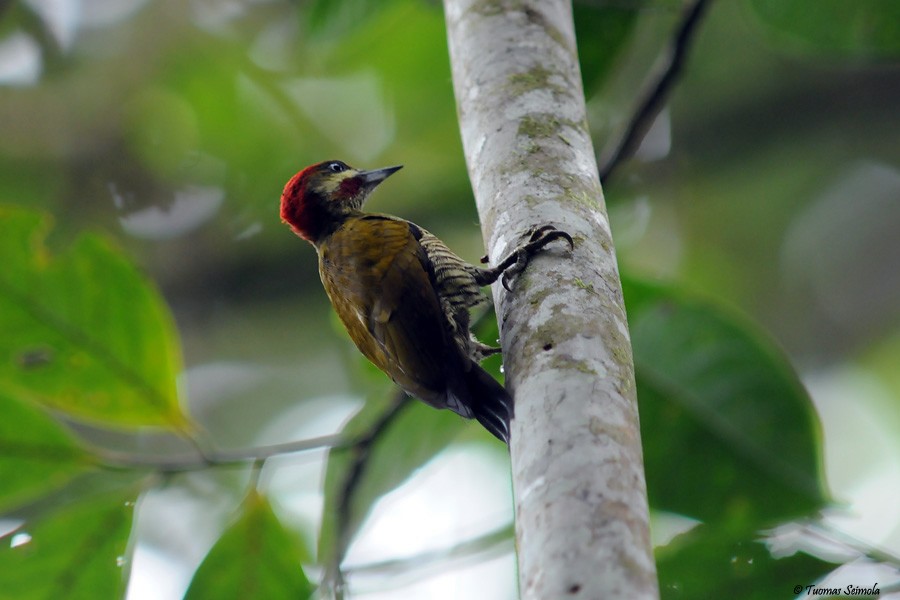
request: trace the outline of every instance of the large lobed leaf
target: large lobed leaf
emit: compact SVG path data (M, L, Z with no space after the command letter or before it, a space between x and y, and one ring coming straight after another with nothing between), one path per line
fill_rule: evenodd
M784 356L760 334L730 315L664 286L622 278L633 345L649 498L653 508L679 513L707 523L718 522L746 532L819 509L826 501L820 476L820 429L811 401Z
M35 401L79 419L115 426L151 426L186 427L187 420L179 408L175 379L181 367L180 353L173 321L164 302L152 285L102 237L84 234L61 256L51 257L43 244L48 228L48 218L35 212L0 206L0 255L3 259L0 286L0 389L11 395Z

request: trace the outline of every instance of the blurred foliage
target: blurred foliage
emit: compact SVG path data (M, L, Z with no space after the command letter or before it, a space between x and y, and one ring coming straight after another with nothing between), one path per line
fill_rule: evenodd
M645 465L651 504L656 508L684 515L706 523L726 523L729 530L751 533L781 520L811 514L826 502L821 483L820 433L817 417L805 391L783 356L754 327L707 304L683 296L676 290L623 277L623 287L631 331L643 437L653 442L645 445Z
M347 443L330 451L323 475L296 482L325 507L320 516L298 520L308 540L319 527L318 557L306 556L284 508L292 501L254 480L235 521L206 532L182 522L187 535L215 539L191 582L188 597L224 597L252 588L269 597L299 597L312 592L303 568L334 569L380 500L451 444L467 441L489 452L502 452L480 429L449 414L396 398L334 328L316 276L314 252L276 223L281 184L305 164L333 157L368 167L406 163L402 176L372 198L371 208L419 221L473 263L482 251L457 128L441 9L426 0L326 0L215 3L202 0L133 0L116 4L14 2L0 6L0 316L0 536L0 589L19 598L120 596L136 545L179 557L179 541L168 547L131 523L141 474L200 467L221 448L289 441L341 429ZM663 597L768 597L825 575L833 565L804 554L776 559L758 539L759 531L799 516L812 516L829 501L821 470L822 440L815 411L777 342L801 365L832 365L876 346L873 368L889 373L900 358L896 326L900 281L874 264L900 255L897 243L872 224L890 222L890 203L869 200L896 189L900 20L894 0L719 0L709 13L675 98L637 156L605 192L611 209L632 332L651 507L703 522L657 550ZM599 152L623 126L681 12L678 1L579 1L575 8L580 60ZM201 499L239 494L245 477L197 479L162 476L141 485ZM833 223L856 250L806 268L835 237ZM775 343L760 327L721 305L735 305L773 332ZM485 341L497 339L495 323L480 331ZM165 521L183 514L173 500Z
M616 59L624 47L636 24L642 3L635 2L633 6L626 7L602 4L584 3L575 3L573 7L580 65L586 94L590 96L602 88L608 77L609 73L616 63Z
M295 536L283 527L265 498L252 490L244 502L238 519L227 529L209 552L194 576L185 598L191 600L213 598L222 600L256 598L298 600L311 597L315 588L308 580L299 565L308 558L301 549Z
M94 493L30 519L26 528L16 533L0 547L0 585L6 597L29 599L63 597L76 599L120 597L124 593L130 559L128 549L135 502L140 490L131 487L106 491L102 494Z
M83 236L68 253L58 258L50 256L43 244L47 219L29 211L1 208L0 225L4 233L0 247L6 265L0 279L0 327L5 333L0 344L0 390L63 411L69 416L122 426L164 425L181 429L188 426L179 406L175 378L181 368L174 324L162 299L126 259L105 240L95 236Z
M657 553L657 565L660 582L660 598L665 599L736 597L751 600L767 600L781 590L786 590L781 595L787 596L799 581L815 582L833 568L832 564L802 553L776 559L761 541L746 537L746 533L736 533L727 527L702 525L689 532L681 535Z
M708 305L684 299L673 289L626 278L624 290L633 334L636 373L642 405L646 466L651 503L656 508L680 513L730 531L736 543L750 542L759 529L787 519L811 514L825 502L820 492L817 429L809 401L783 357L743 327ZM454 416L394 394L383 402L369 401L342 429L352 446L331 450L324 485L325 510L319 541L319 562L332 571L338 567L356 530L379 498L396 487L459 435L465 424ZM281 590L309 589L300 569L299 553L292 563L283 541L288 538L262 497L252 490L239 521L224 533L197 573L187 597L222 597L227 590ZM0 442L9 454L0 464L9 475L17 506L56 489L88 462L71 437L35 408L13 404L6 413L24 427L0 431ZM111 297L124 296L118 302L138 304L149 286L95 288L92 281L71 281L70 293L86 289L103 293L99 306L109 306ZM25 338L55 353L57 331L43 322L22 320L16 323ZM33 230L34 219L3 219L5 240ZM100 341L140 331L142 323L123 321ZM137 409L128 418L154 425L157 415ZM65 410L66 405L45 394L28 399ZM219 573L230 560L241 566L226 570L235 581L224 581ZM110 258L99 253L89 266L100 269ZM250 548L256 561L252 566L238 558ZM116 377L98 378L98 385L116 386ZM31 265L31 257L21 254L17 257L24 267ZM59 535L49 525L40 535ZM50 477L59 481L35 481L35 477ZM67 519L59 527L74 527ZM287 568L291 578L279 575ZM13 344L11 356L21 348ZM703 463L702 472L691 468ZM16 217L31 215L19 210ZM109 567L98 562L101 572Z
M777 35L782 36L785 42L828 54L861 59L879 59L896 61L900 51L900 4L891 0L859 0L855 2L845 2L841 0L821 0L814 3L807 0L751 0L750 4L761 20Z
M3 485L0 489L0 509L8 509L55 491L83 471L89 461L87 454L80 448L75 438L56 420L38 407L0 392L0 412L3 416L0 426L0 475Z

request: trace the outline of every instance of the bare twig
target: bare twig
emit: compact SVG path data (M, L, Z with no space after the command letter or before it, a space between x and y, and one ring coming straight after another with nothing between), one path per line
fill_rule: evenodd
M490 531L452 546L430 550L408 557L392 559L346 567L345 573L357 577L367 575L376 575L380 583L388 579L385 584L392 587L396 585L395 578L402 578L403 584L428 578L457 567L461 564L470 564L475 561L481 562L514 550L514 529L511 522Z
M347 497L342 497L341 511L349 504L349 498L354 490L368 454L368 449L408 399L405 393L397 387L394 401L384 415L368 429L357 436L349 437L341 433L264 446L230 450L214 449L208 442L201 444L193 437L178 430L177 435L185 438L194 448L195 452L169 455L150 455L106 449L88 445L84 448L88 461L101 468L116 470L149 470L165 474L201 470L214 467L244 467L256 463L262 463L273 457L325 449L352 449L357 453L344 491ZM60 460L59 456L67 451L42 448L23 448L29 456L47 457L47 460ZM84 460L83 456L75 455L67 458L74 460ZM5 451L16 452L14 447Z
M695 0L687 8L667 53L665 61L659 68L630 121L627 128L608 159L599 164L599 173L602 184L607 184L616 168L633 156L667 101L674 86L681 74L687 53L697 31L702 17L711 2L707 0Z
M153 456L90 447L87 451L94 459L99 467L117 470L144 469L165 473L192 471L206 469L212 467L222 467L245 466L249 463L264 461L271 457L322 449L349 446L357 442L345 440L342 435L336 434L278 444L237 450L219 450L169 456Z
M848 552L855 553L861 557L874 562L892 566L896 569L900 569L900 558L889 551L881 548L871 542L865 542L846 532L824 521L811 521L798 523L810 540L821 540L844 547ZM815 554L814 550L803 549L809 554Z
M368 465L372 445L394 420L411 399L401 389L397 388L394 396L386 411L361 435L347 449L352 455L337 501L337 513L335 531L335 541L334 555L330 557L325 579L331 586L337 600L343 598L345 587L341 565L350 541L350 531L352 499L357 490Z

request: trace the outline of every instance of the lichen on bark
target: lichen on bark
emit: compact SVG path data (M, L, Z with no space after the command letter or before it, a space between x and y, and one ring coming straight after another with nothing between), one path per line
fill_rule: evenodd
M511 294L498 285L493 286L508 386L516 398L516 415L512 424L511 454L515 494L520 590L523 598L658 598L650 541L631 350L613 244L587 123L569 1L559 0L444 0L454 84L463 143L489 256L499 259L528 237L531 227L551 224L570 233L575 241L575 252L568 254L564 244L547 246L514 281Z

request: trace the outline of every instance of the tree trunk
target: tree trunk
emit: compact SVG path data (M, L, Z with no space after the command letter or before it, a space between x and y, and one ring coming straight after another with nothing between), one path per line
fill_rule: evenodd
M466 159L490 256L495 263L524 240L530 227L552 224L574 236L575 250L570 256L563 241L551 244L513 281L511 294L495 283L493 291L500 326L507 384L516 401L511 444L520 588L523 599L657 598L658 590L650 541L631 348L613 244L587 123L570 4L564 0L444 0L455 92Z

